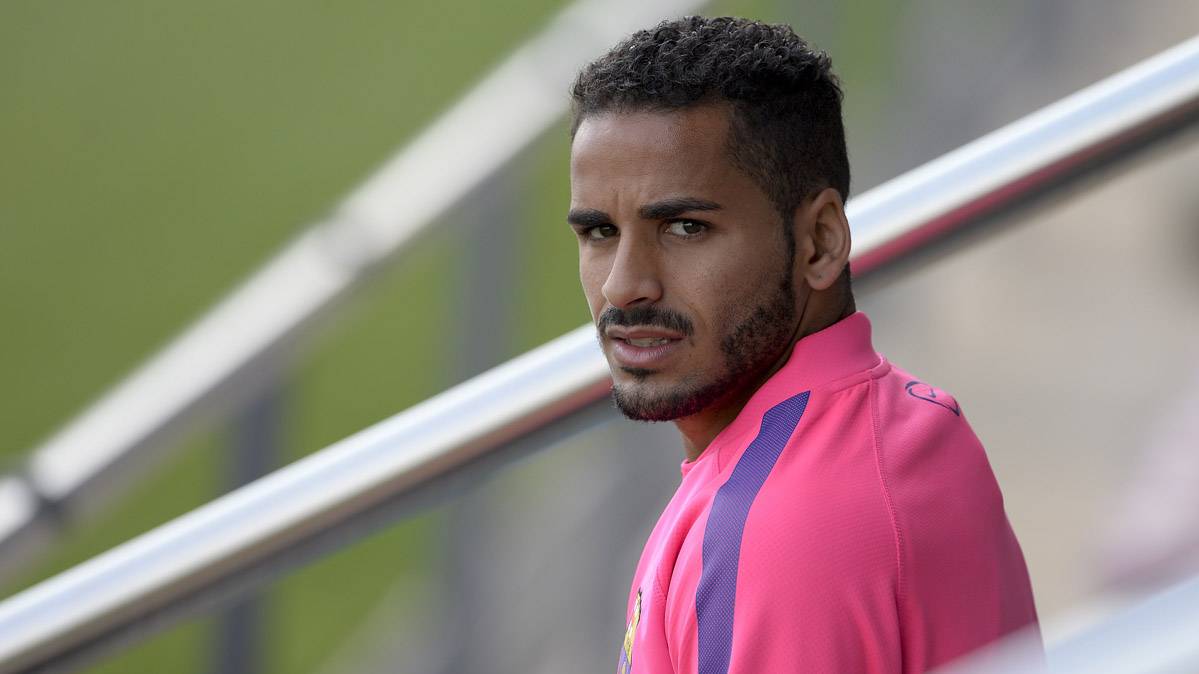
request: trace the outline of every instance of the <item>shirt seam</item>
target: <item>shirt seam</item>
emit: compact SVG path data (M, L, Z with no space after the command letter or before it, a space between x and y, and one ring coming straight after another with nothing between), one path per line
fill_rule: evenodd
M890 363L884 357L879 357L878 361L870 367L824 383L818 386L814 386L810 389L813 393L818 390L823 393L831 394L852 388L856 386L876 380L887 374L891 368Z
M878 390L876 381L870 380L870 407L873 437L873 445L880 484L884 500L892 526L895 546L896 584L896 606L898 611L906 599L906 593L902 553L904 537L898 522L897 512L887 476L883 454L880 413L878 407ZM902 634L902 611L899 617L899 627Z

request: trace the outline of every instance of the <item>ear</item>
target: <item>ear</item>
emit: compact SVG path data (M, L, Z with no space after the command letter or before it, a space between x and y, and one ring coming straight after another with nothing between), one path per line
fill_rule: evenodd
M803 278L813 290L820 291L831 287L844 270L849 258L851 242L850 230L840 194L834 188L825 188L797 209L794 230L796 236L797 276Z

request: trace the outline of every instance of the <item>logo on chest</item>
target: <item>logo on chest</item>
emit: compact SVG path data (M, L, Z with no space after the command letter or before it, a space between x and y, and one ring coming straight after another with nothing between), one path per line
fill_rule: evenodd
M633 648L640 617L642 605L642 592L639 588L634 604L631 616L625 634L620 660L618 667L618 674L630 674L631 670Z

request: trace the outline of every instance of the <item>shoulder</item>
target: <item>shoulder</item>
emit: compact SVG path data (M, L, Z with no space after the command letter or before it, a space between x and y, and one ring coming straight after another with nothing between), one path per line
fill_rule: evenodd
M871 401L880 474L893 506L902 518L924 520L946 518L976 526L978 517L1003 517L1002 498L984 449L967 421L957 400L949 393L917 378L898 368L892 367L888 374L875 380L876 391Z
M703 572L695 597L699 623L733 604L733 671L788 671L800 660L822 671L873 671L869 663L898 661L898 615L897 611L898 561L896 541L873 458L869 413L846 413L844 404L853 400L813 391L805 412L752 498L730 477L724 484L727 499L750 499L736 536L704 537ZM708 520L708 534L727 526L729 509L723 507L718 493ZM755 464L760 457L747 452L738 459Z
M957 641L951 650L971 648L1036 619L1024 557L1006 516L1001 492L984 450L952 396L897 369L892 375L879 379L876 399L880 472L892 512L900 549L900 602L911 624L939 625L938 635L952 634Z
M853 386L812 390L803 418L790 436L755 499L746 523L744 556L756 573L769 573L774 566L782 573L798 576L801 569L805 579L820 585L857 584L865 577L890 578L896 574L896 542L886 499L878 472L868 400L870 383L864 379Z

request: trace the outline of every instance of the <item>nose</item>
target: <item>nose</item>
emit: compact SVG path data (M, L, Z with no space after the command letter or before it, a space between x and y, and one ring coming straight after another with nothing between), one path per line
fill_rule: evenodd
M611 306L622 308L630 307L639 304L651 304L661 299L662 289L657 260L653 250L653 244L639 241L634 236L622 236L618 245L614 260L602 288L603 296Z

